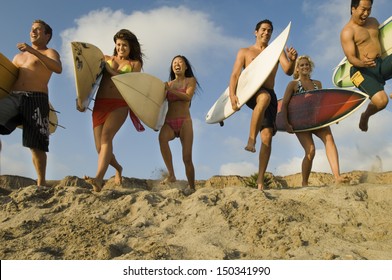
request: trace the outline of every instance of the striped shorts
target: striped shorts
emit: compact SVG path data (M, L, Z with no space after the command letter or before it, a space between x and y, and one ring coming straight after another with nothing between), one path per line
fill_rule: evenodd
M48 152L49 142L49 105L48 94L40 92L18 91L13 91L6 97L0 100L0 134L9 134L14 131L16 127L22 125L23 127L23 146Z

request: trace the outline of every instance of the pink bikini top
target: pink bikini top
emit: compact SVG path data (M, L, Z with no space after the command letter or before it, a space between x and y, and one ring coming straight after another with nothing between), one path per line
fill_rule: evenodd
M169 102L181 101L181 97L180 99L176 94L172 93L169 91L166 92L166 97ZM186 86L185 88L177 89L176 90L181 92L186 93Z

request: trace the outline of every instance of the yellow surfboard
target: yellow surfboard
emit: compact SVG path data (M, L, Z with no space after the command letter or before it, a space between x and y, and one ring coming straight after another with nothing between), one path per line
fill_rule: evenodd
M18 68L7 58L1 53L0 54L0 99L3 98L8 95L9 92L12 86L16 80L18 76Z
M0 99L6 97L10 91L18 76L19 69L6 57L0 52ZM51 134L55 132L57 128L58 124L58 118L56 112L51 104L49 103L50 108L49 117L49 130Z

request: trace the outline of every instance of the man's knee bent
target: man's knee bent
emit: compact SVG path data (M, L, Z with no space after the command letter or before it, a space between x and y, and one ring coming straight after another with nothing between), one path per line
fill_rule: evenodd
M388 104L389 100L387 95L384 91L380 91L371 98L371 102L375 105L378 110L380 110L385 109Z
M256 99L256 106L263 104L269 104L271 100L271 95L267 92L262 92L260 93L259 93Z
M268 128L263 128L260 133L261 135L261 139L263 143L270 145L272 143L272 139L274 134L273 132L273 128L267 127Z

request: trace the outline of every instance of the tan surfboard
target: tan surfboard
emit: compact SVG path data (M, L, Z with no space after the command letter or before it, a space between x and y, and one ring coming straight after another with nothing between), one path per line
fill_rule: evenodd
M100 49L92 44L83 42L71 42L71 47L73 56L75 80L77 101L76 105L83 111L87 109L90 103L94 98L95 95L98 90L99 86L102 76L102 71L104 67L105 63L104 59L104 55Z
M165 90L165 84L158 78L146 73L135 72L133 73L129 73L113 76L112 79L117 88L128 105L138 118L145 124L153 130L158 131L163 125L167 110L167 104Z
M5 97L10 91L18 76L19 69L6 57L0 52L0 99ZM53 106L49 103L50 108L49 117L49 130L51 134L55 132L57 128L58 124L58 119L57 114Z

